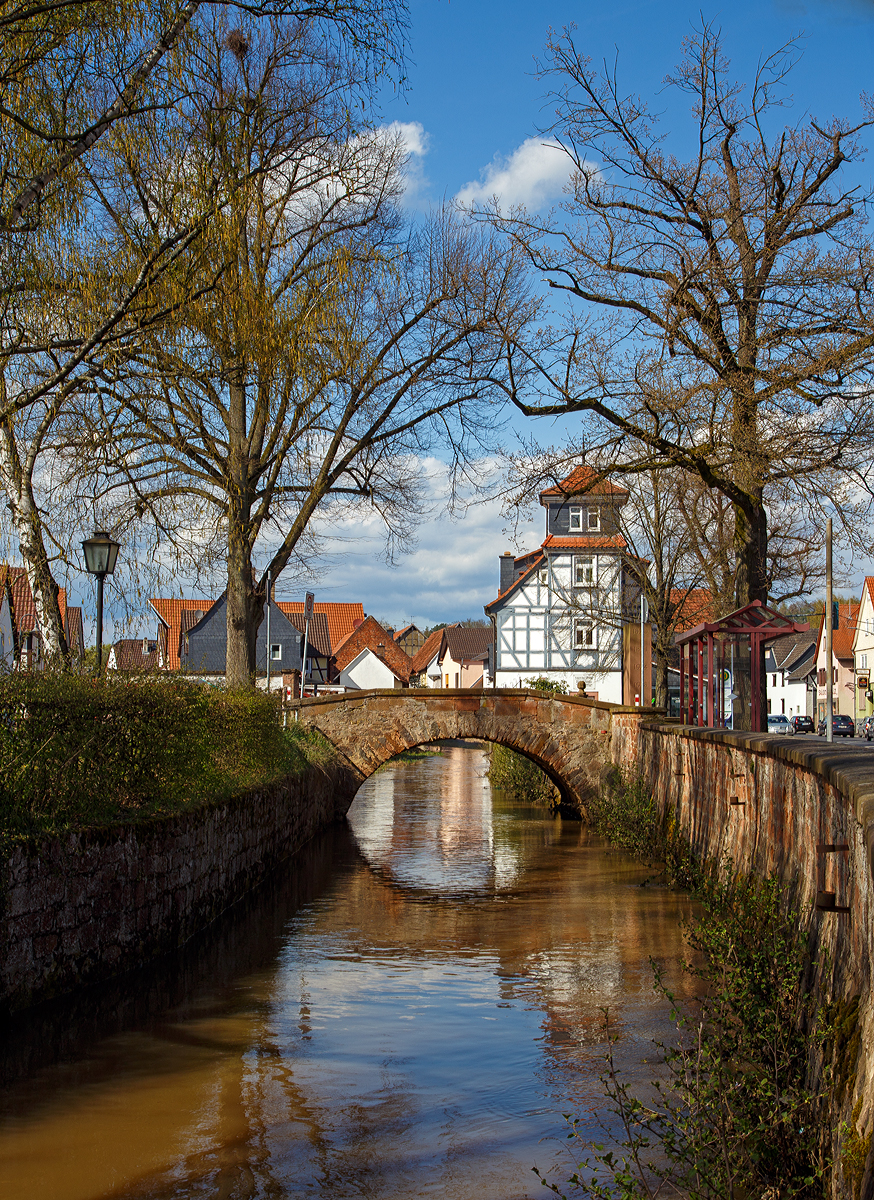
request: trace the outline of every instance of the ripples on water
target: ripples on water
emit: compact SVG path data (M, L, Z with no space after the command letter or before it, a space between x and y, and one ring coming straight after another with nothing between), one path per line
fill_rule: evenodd
M349 813L349 826L329 831L256 896L159 971L142 972L60 1011L37 1014L16 1027L6 1069L30 1072L7 1087L0 1112L0 1197L42 1200L167 1200L265 1197L484 1200L522 1200L544 1194L530 1167L569 1172L562 1112L578 1111L601 1139L602 1006L610 1006L620 1065L631 1078L648 1079L653 1038L670 1035L666 1012L653 993L650 955L662 961L676 986L686 898L662 889L638 887L648 871L595 839L580 825L507 801L489 788L483 751L456 745L431 758L391 765L365 784ZM52 1052L65 1061L37 1067Z

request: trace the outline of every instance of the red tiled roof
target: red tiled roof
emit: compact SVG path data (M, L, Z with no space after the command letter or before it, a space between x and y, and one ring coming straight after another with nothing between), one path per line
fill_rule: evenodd
M833 631L832 640L833 655L840 659L853 659L853 646L856 630L856 621L860 606L856 601L839 604L839 615L838 628Z
M325 613L314 611L307 631L304 611L284 614L290 622L300 634L308 633L308 655L310 651L325 658L329 658L332 652L327 618Z
M418 673L424 670L437 653L441 645L444 630L440 629L432 632L427 638L424 644L412 658L412 673Z
M359 602L314 602L314 613L325 613L332 650L335 654L338 644L354 630L356 621L364 621L363 605ZM304 613L305 606L303 602L276 601L278 607L287 615Z
M675 615L675 631L681 633L702 623L715 621L717 617L711 592L705 588L693 588L691 589L673 589L670 594L671 603L679 606Z
M545 559L543 555L539 554L538 556L525 571L502 591L499 591L498 595L495 600L484 606L484 611L488 612L493 607L516 587L528 579L531 575Z
M157 666L157 652L144 653L143 639L121 639L114 644L113 649L115 653L115 669L121 672L154 670Z
M387 665L403 682L408 682L412 668L412 660L373 617L367 617L361 624L342 639L334 648L334 659L337 670L341 671L353 661L363 649L369 649Z
M549 534L542 544L544 548L555 549L586 549L590 550L605 549L627 549L627 543L622 534L588 536L582 535L573 537L567 536L558 536Z
M865 584L867 588L870 601L874 606L874 576L869 576L865 578Z
M559 484L540 493L541 503L544 498L567 497L586 494L597 495L628 496L628 491L620 486L613 483L585 464L580 464Z
M206 614L215 602L210 599L172 599L152 598L148 601L168 630L165 649L164 669L173 670L180 670L180 641L183 612L189 612L200 609Z
M25 567L18 567L0 563L0 593L9 585L12 603L12 616L17 636L37 631L36 611ZM66 590L60 587L58 594L58 600L61 620L66 633L67 623ZM79 618L81 623L81 609Z

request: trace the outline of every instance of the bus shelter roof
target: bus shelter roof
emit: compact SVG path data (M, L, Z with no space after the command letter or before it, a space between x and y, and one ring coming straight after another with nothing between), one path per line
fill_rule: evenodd
M764 644L779 637L810 631L808 623L794 621L757 600L750 603L715 621L701 623L688 630L675 634L674 645L682 646L708 635L715 637L732 638L755 635Z

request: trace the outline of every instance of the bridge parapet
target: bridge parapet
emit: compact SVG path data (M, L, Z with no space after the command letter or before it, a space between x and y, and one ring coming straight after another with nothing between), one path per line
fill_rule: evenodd
M564 805L584 815L590 798L597 793L602 772L610 765L615 723L640 721L642 711L598 701L582 695L555 695L528 689L502 689L475 691L464 689L401 689L366 691L310 698L288 704L289 713L303 725L320 730L349 764L360 784L389 759L417 746L452 738L477 739L506 746L534 760L558 787Z

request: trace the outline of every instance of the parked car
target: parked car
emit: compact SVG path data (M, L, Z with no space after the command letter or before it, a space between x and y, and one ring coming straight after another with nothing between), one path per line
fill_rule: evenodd
M789 718L790 732L798 734L807 733L814 734L816 731L812 717L805 715L796 715Z
M767 717L767 729L768 733L785 735L792 732L788 718L782 714L769 714Z
M862 722L859 732L860 736L864 736L867 741L871 741L874 736L874 716L868 716Z
M855 737L855 728L853 720L849 716L839 715L834 715L832 719L833 737L841 736L848 737ZM819 736L826 736L826 720L824 717L819 723L817 731Z

